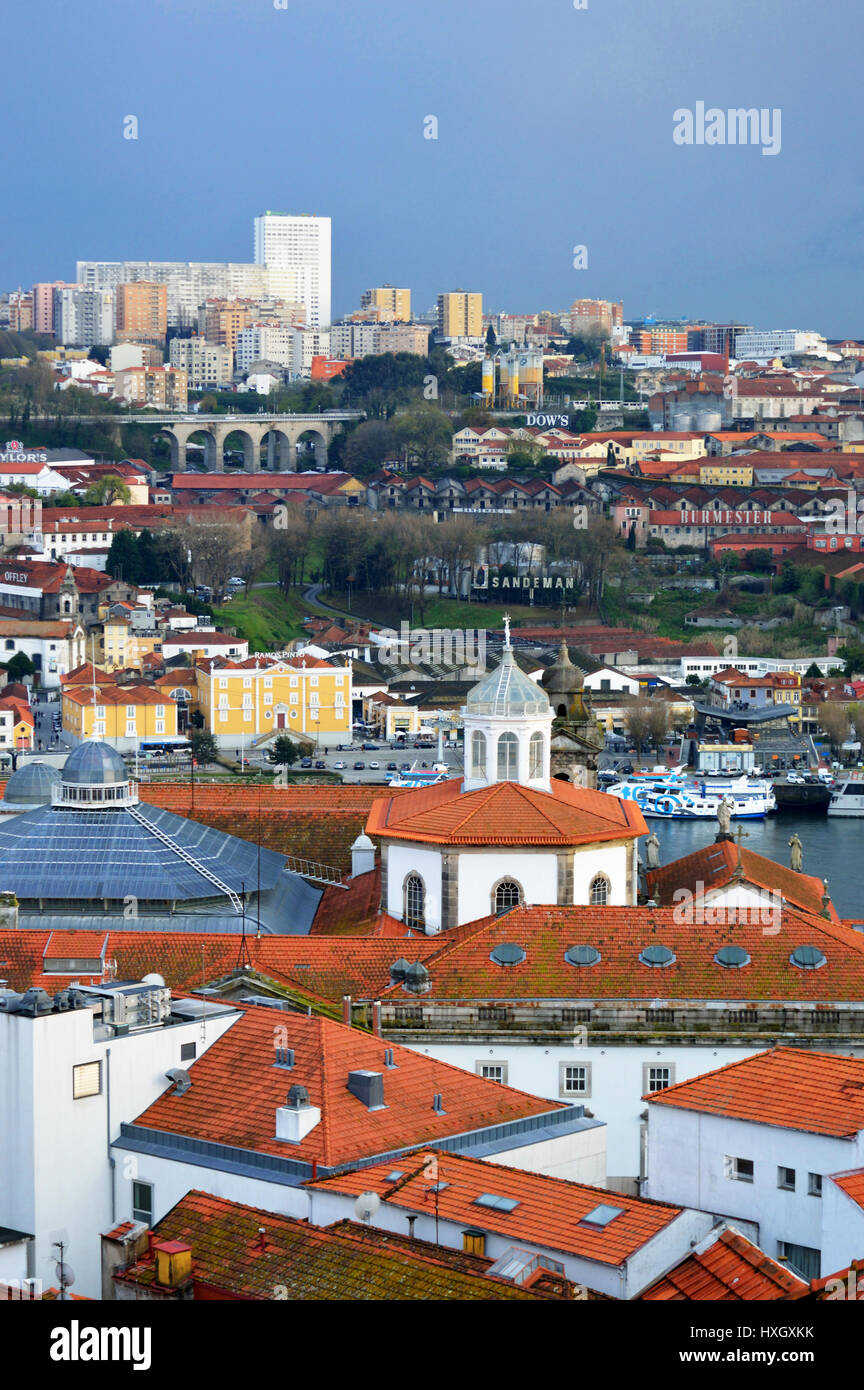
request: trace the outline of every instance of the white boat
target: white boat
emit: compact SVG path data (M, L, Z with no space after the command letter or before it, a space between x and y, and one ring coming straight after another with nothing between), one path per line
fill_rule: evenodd
M431 768L418 768L415 762L411 769L397 773L388 782L389 787L399 787L418 788L433 785L448 778L451 774L445 763L433 763Z
M832 792L827 811L828 816L847 817L864 817L864 779L851 779L839 780Z
M618 796L622 799L635 801L646 817L692 819L716 819L720 804L727 799L732 802L731 819L761 818L776 809L776 799L770 783L744 778L731 780L724 785L707 787L704 783L681 782L678 778L671 778L663 784L648 785L628 780L605 788L608 794Z

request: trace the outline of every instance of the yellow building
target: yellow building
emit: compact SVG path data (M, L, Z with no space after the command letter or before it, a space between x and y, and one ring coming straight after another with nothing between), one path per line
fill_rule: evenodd
M417 705L409 705L386 693L379 693L367 697L363 704L363 714L366 725L374 727L375 735L383 740L390 741L402 735L417 736L423 722Z
M726 457L723 461L718 460L700 466L699 478L702 485L707 486L732 486L753 487L753 466L738 462L732 462L731 458Z
M374 308L380 310L381 322L411 322L411 289L397 288L387 285L367 290L363 295L361 301L361 309Z
M127 670L142 671L145 657L161 652L162 638L161 633L136 630L129 619L114 615L104 619L99 640L101 663L106 671Z
M644 436L634 436L632 442L632 458L637 459L660 452L675 459L692 459L705 456L706 452L705 442L703 434L692 438L691 432L672 432L657 431Z
M482 313L482 294L460 291L448 292L438 296L438 335L448 338L483 338Z
M302 656L290 659L252 658L240 662L204 661L196 668L199 708L204 718L204 725L221 747L246 746L282 732L328 747L350 742L352 727L352 678L350 668L339 668L315 657Z
M93 737L109 742L120 751L133 750L140 741L174 740L178 736L176 703L164 693L143 685L121 686L100 678L98 670L95 691L92 683L64 684L62 692L62 727L64 732L78 741Z

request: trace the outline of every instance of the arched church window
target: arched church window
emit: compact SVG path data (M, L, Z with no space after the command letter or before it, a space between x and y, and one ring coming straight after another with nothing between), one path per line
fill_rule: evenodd
M505 879L498 884L494 891L493 908L496 913L500 913L520 904L523 900L523 895L521 887L515 880Z
M497 747L497 775L499 780L518 780L518 739L514 733L504 733L499 736Z
M421 930L425 925L425 888L422 880L418 874L411 874L406 877L404 885L404 919L407 926Z
M536 732L531 735L529 746L529 778L543 777L544 767L544 741L542 733Z
M608 878L601 874L594 877L590 885L590 890L589 901L591 905L606 905L609 899L610 885Z
M485 734L475 730L472 734L471 747L471 770L473 774L485 774L486 768L486 739Z

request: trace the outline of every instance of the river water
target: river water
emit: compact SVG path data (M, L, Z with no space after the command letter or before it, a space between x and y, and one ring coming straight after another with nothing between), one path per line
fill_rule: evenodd
M864 921L864 819L848 819L786 812L772 814L761 820L733 821L731 828L734 835L741 825L744 830L743 846L788 867L789 861L788 841L796 831L803 845L803 873L827 878L831 898L841 917ZM647 823L656 833L660 842L661 865L713 844L719 828L715 820L664 820L649 818Z

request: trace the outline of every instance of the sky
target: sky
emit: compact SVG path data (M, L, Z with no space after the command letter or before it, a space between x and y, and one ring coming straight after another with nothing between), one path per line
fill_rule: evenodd
M623 300L625 315L741 321L762 328L816 329L832 337L864 335L861 295L862 158L856 105L864 18L859 0L837 0L827 9L797 0L577 0L432 0L76 0L29 0L4 17L3 235L0 239L0 289L74 276L76 259L252 260L252 218L265 210L328 215L333 219L333 316L356 309L363 289L386 282L412 288L415 311L426 311L444 289L480 290L487 310L517 313L564 309L581 296ZM781 113L779 153L762 154L762 144L676 144L676 114L701 104L710 109L751 108ZM123 138L127 116L137 117L138 139ZM576 246L587 247L587 267L574 268Z

